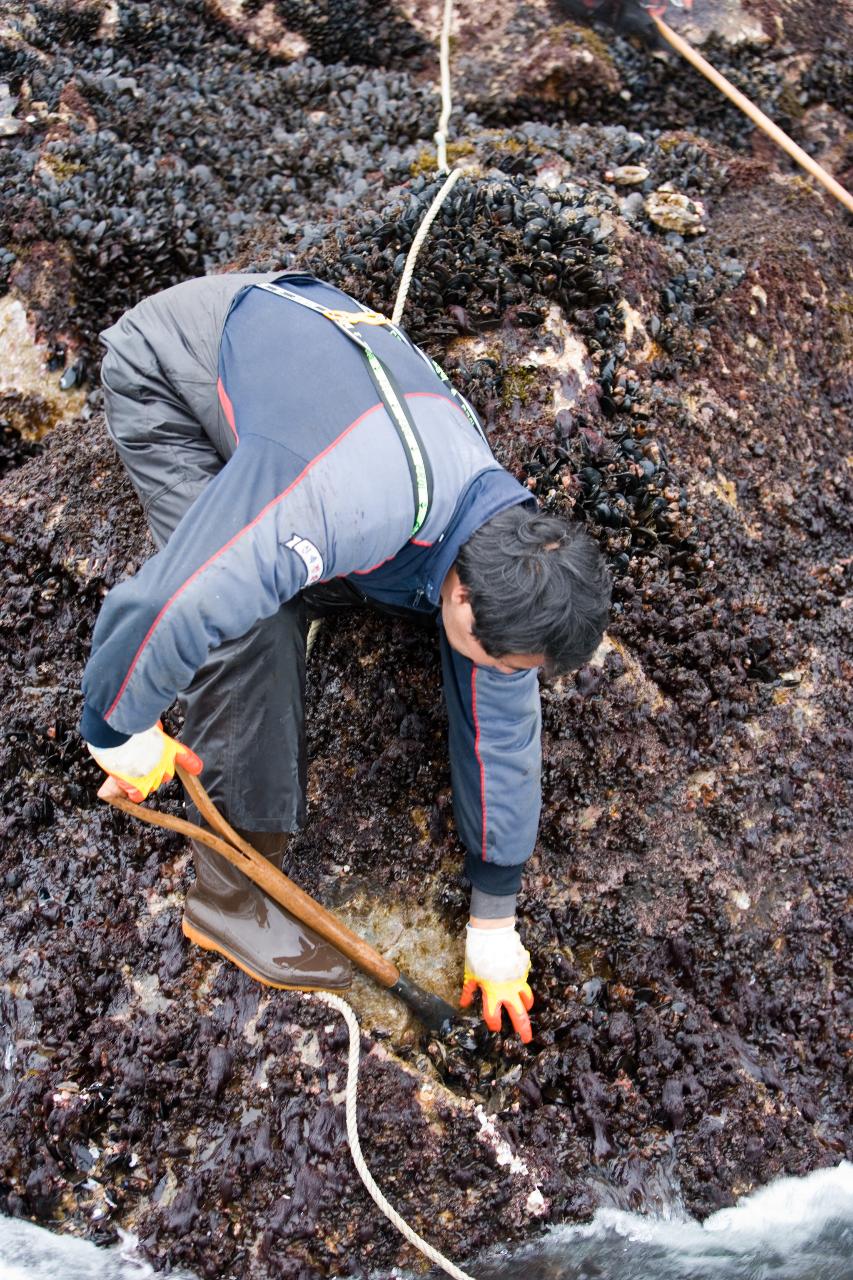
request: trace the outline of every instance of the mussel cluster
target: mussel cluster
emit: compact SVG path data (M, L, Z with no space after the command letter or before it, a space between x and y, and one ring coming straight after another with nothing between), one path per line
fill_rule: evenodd
M347 0L319 7L280 0L272 8L288 30L305 37L311 55L288 65L246 44L239 25L263 9L259 2L240 6L241 19L228 26L204 0L111 6L95 1L85 4L10 5L8 33L0 38L0 84L7 88L12 133L0 140L0 174L5 196L0 214L0 290L11 284L26 297L45 335L67 334L87 348L91 377L97 357L96 333L142 296L182 279L226 266L266 240L281 253L300 252L323 237L328 217L352 206L368 214L420 163L418 147L431 153L435 85L408 75L423 72L424 39L390 6ZM614 59L631 95L630 106L610 91L585 107L586 119L615 120L610 154L594 131L563 124L574 117L570 102L551 101L517 130L476 143L479 163L532 178L550 146L567 158L573 177L602 176L605 165L656 162L650 182L675 181L681 190L701 192L724 180L711 145L699 139L672 139L660 130L690 123L672 104L686 81L620 36L581 27L599 56ZM517 211L536 197L509 192L502 210L500 187L492 189L490 217L511 235L541 215L548 226L528 226L523 267L516 272L504 245L493 245L518 286L583 308L602 265L570 237L595 241L594 229L573 215L587 198L572 192L550 201L573 209L569 227L556 225L548 211ZM483 277L492 305L482 307L477 324L488 325L513 296L512 282L494 279L490 260L470 257L459 266L452 253L436 259L435 288L446 287L450 306L469 310L464 276ZM382 253L396 243L391 266L406 247L430 182L412 190L413 206L377 235ZM799 95L807 104L824 85L832 59L828 53L807 68L811 79ZM752 76L768 62L750 48L726 55ZM474 215L473 202L460 187L447 211L450 220ZM412 304L426 313L433 307L428 283L415 281ZM731 122L715 105L702 120L714 136ZM456 123L461 141L477 136L480 121L471 113ZM431 329L426 315L407 316L423 340ZM704 88L697 77L689 104L691 121ZM485 119L489 103L472 103ZM446 334L452 323L445 315L439 327Z
M7 470L21 465L38 451L38 444L23 438L11 420L11 413L7 418L8 406L7 397L2 397L0 401L0 476Z
M638 422L634 430L603 433L581 415L567 423L558 420L555 430L557 442L552 448L540 444L525 468L532 479L530 486L549 509L564 510L567 500L570 508L600 530L617 574L627 573L632 557L662 545L684 549L690 530L687 498L670 466L665 448L658 440L646 436L646 427Z
M248 239L273 230L296 246L334 211L370 200L370 192L408 175L413 143L431 135L430 91L413 86L405 75L306 59L287 66L252 50L216 21L201 0L182 5L159 3L118 6L109 30L101 30L106 6L35 6L10 15L9 36L0 36L0 81L8 86L15 133L0 141L0 178L5 192L0 217L0 291L12 284L26 297L45 335L67 334L81 342L96 367L96 333L145 295L185 278L227 266ZM312 9L315 27L326 22Z
M548 192L519 177L464 177L459 180L441 208L417 261L405 315L406 328L419 343L441 345L459 333L486 332L500 325L511 307L515 323L531 329L541 323L547 301L554 300L569 314L613 298L613 279L607 228L601 224L609 199L567 182ZM396 200L377 213L364 212L357 224L330 234L319 253L311 256L319 271L362 296L367 291L383 309L391 310L408 251L442 180L420 176Z

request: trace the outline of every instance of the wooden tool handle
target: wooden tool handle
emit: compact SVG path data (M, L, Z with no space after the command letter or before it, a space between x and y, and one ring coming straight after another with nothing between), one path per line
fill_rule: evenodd
M652 13L652 18L661 36L682 56L688 61L803 168L820 182L848 211L853 212L853 196L817 162L800 147L794 141L698 52L659 17Z
M205 845L228 860L292 915L312 929L346 956L361 970L386 987L392 987L400 978L400 971L394 964L352 931L272 865L235 832L218 811L200 782L177 765L178 776L202 816L219 835L186 820L152 810L123 798L110 799L109 803L118 809L145 822L178 832Z

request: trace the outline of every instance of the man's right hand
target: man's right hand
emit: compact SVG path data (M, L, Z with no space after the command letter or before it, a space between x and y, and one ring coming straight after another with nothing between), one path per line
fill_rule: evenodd
M121 793L136 803L141 803L152 791L173 778L176 764L180 764L189 774L198 775L202 770L202 761L192 750L165 734L159 722L149 730L133 735L120 746L109 748L97 748L87 743L88 750L99 765L110 777L97 794L103 799L117 798Z

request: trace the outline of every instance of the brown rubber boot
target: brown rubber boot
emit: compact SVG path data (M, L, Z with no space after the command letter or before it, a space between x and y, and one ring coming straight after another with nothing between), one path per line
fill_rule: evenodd
M228 958L258 982L281 989L337 990L349 987L352 977L350 961L308 927L294 918L228 861L197 841L191 841L197 880L187 892L182 929L188 940ZM287 840L285 835L240 831L241 836L279 870Z

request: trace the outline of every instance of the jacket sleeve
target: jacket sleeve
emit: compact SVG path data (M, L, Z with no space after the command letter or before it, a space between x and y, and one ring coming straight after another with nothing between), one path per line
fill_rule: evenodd
M326 523L330 487L336 480L326 463L317 466L264 437L243 436L236 452L183 517L164 549L147 562L134 577L111 590L104 604L93 635L92 653L82 681L86 703L80 731L94 746L111 746L151 726L191 680L213 649L242 635L310 583L370 565L406 540L406 525L390 519L364 517L364 497L354 482L345 493L356 508L338 512L347 537L339 537Z
M541 713L537 670L508 675L475 664L451 648L442 629L441 646L445 695L448 709L450 754L456 824L466 850L465 873L474 887L493 895L512 894L519 888L524 861L528 859L535 845L541 805Z

